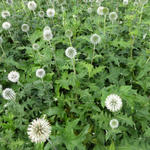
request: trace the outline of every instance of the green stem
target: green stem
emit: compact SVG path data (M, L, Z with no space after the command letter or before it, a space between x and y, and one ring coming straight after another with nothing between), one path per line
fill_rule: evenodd
M146 64L149 62L150 58L150 55L146 62Z
M74 73L75 76L76 74L75 63L75 59L73 59L75 58L71 59L73 67Z
M143 13L143 9L144 5L142 5L140 13L139 25L141 22Z
M104 17L104 35L105 37L105 33L106 21L106 14Z
M93 55L91 61L91 65L93 62L93 61L95 53L95 47L96 45L94 43L93 51Z
M5 52L1 44L0 46L2 50L4 56L5 55L6 56Z

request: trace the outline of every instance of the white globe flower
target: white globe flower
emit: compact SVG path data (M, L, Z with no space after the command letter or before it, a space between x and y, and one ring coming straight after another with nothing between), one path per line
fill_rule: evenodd
M19 81L20 75L19 73L15 71L11 71L8 75L8 80L10 80L10 81L15 83Z
M123 0L123 5L128 5L128 0Z
M5 22L2 24L2 28L6 30L10 29L11 25L9 22Z
M45 70L41 68L42 69L37 69L36 72L36 76L39 78L43 78L45 75Z
M43 36L44 40L49 41L53 38L53 34L52 34L51 30L47 30L49 29L43 31Z
M99 8L98 6L97 13L99 15L104 15L103 12L104 7L100 6Z
M28 24L22 24L21 29L23 32L28 32L30 28Z
M37 4L33 1L29 1L27 5L29 10L33 11L37 8Z
M39 11L38 14L39 17L43 18L45 14L44 11Z
M1 14L2 18L6 19L6 18L10 16L10 12L6 10L2 11Z
M109 15L109 19L113 22L117 20L118 16L116 12L111 12Z
M93 11L91 7L87 9L87 11L90 15L92 12Z
M73 32L70 30L66 30L65 35L66 37L71 38L73 36Z
M16 94L13 89L9 88L7 88L3 90L2 93L2 97L7 100L15 100L16 96Z
M93 34L90 39L91 43L95 45L99 43L100 43L101 39L101 37L99 35L95 34Z
M47 8L46 14L47 12L47 16L51 18L54 17L55 13L55 10L53 8L49 8L48 10Z
M51 32L51 28L49 26L45 26L43 30L43 31L50 30Z
M13 3L13 0L6 0L6 3L10 5L14 4Z
M65 52L66 56L70 58L71 59L73 59L77 54L76 49L72 47L68 47Z
M113 129L118 128L119 124L118 120L116 119L112 119L110 122L110 127Z
M0 35L0 46L3 42L3 39Z
M27 131L27 133L32 142L38 143L45 142L49 137L51 133L51 127L48 121L43 118L42 119L38 118L34 120L29 124Z
M113 112L119 111L122 107L123 103L122 105L122 100L119 96L115 94L110 94L112 95L107 96L105 103L105 105L107 108L109 110Z
M32 45L32 47L34 50L38 50L40 48L39 44L35 43Z

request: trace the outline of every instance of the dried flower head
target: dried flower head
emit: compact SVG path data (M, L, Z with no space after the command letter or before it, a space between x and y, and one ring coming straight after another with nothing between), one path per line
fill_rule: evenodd
M93 10L92 9L90 6L87 10L88 13L91 14Z
M15 100L16 96L16 94L13 89L9 88L7 88L3 90L2 93L2 97L7 100Z
M73 59L77 54L76 49L72 47L68 47L65 52L66 56L70 58L71 59Z
M91 43L95 45L99 43L100 43L101 39L101 37L99 35L95 34L93 34L90 39Z
M44 40L49 41L53 38L53 35L51 31L52 30L46 29L43 31L43 36Z
M66 30L65 35L66 37L71 38L73 36L73 32L70 30Z
M116 119L112 119L110 122L110 127L113 129L118 128L119 124L118 120Z
M111 12L109 15L109 19L113 22L117 20L118 16L116 12Z
M99 8L98 6L97 13L99 15L104 15L103 12L103 8L105 7L100 6Z
M13 3L13 0L6 0L6 3L10 5L14 4Z
M15 83L19 81L20 75L19 73L15 71L11 71L8 75L8 80L10 80L10 81Z
M36 72L36 76L39 78L43 78L45 75L45 70L41 68L42 69L37 69Z
M128 5L128 0L123 0L123 5Z
M27 5L29 10L30 10L34 11L37 7L37 4L33 1L29 1Z
M34 50L38 50L40 48L39 44L35 43L32 45L32 47Z
M23 32L28 32L30 28L28 24L22 24L21 29Z
M112 95L107 96L105 103L106 106L108 110L112 111L113 112L119 111L122 107L122 100L119 96L115 94L110 94Z
M38 14L39 17L43 18L45 14L44 11L39 11Z
M38 118L34 120L29 124L27 131L27 133L32 142L38 143L45 142L49 137L51 133L51 127L48 121L43 118L42 119Z
M2 18L6 19L6 18L10 16L10 12L6 10L2 11L1 14Z
M53 8L49 8L48 10L47 8L46 14L47 12L47 16L51 18L54 17L55 13L55 10Z
M5 22L2 24L2 28L6 30L10 29L11 25L9 22Z

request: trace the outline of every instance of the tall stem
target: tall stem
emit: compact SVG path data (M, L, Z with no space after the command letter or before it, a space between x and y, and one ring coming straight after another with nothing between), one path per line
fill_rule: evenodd
M104 35L105 37L105 33L106 21L106 15L104 15Z
M2 50L4 56L5 55L6 56L5 52L1 44L0 46Z
M75 76L76 74L75 63L75 59L73 59L75 58L71 59L73 67L74 73Z
M143 4L140 12L140 14L139 25L141 22L143 13L143 9L144 5Z
M49 139L47 139L50 144L53 148L55 150L57 150L53 144Z
M92 57L91 62L92 65L93 61L95 53L95 47L96 45L94 43L93 52L93 53Z

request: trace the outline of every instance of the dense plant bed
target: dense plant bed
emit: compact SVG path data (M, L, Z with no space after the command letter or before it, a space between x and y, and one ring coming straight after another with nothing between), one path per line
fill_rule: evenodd
M38 0L34 1L16 0L0 0L0 13L1 11L0 28L0 150L101 150L150 150L150 39L150 2L146 0L111 0Z

